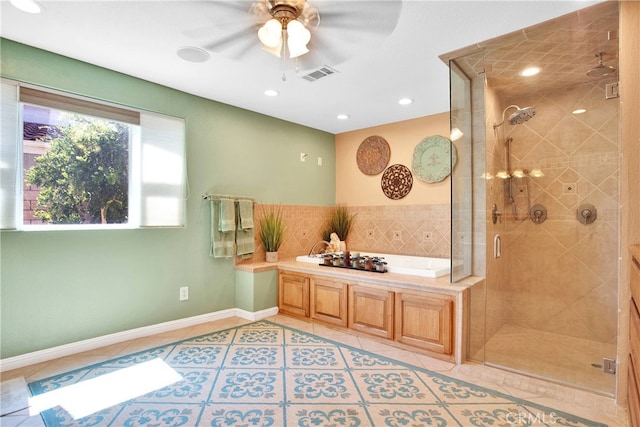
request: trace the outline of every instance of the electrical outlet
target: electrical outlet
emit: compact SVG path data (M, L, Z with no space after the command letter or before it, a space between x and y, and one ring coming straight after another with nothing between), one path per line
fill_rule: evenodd
M306 159L308 155L309 154L301 152L300 155L300 162L306 162Z
M189 287L187 286L183 286L185 287L180 287L180 291L179 298L180 301L184 301L189 299Z
M322 157L318 157L317 160L317 162L318 166L322 166L323 162Z

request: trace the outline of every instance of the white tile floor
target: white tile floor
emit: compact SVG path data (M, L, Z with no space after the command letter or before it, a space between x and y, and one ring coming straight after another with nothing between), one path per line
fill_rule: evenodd
M316 334L323 337L431 370L520 398L574 414L615 427L628 427L628 417L626 409L617 405L611 398L473 363L457 365L439 360L420 354L390 346L377 340L316 324L284 316L275 316L267 320ZM126 342L2 373L1 378L3 382L13 378L24 377L28 382L138 351L206 333L247 323L244 319L230 318ZM27 409L19 412L0 418L0 427L43 427L44 425L39 415L29 416Z

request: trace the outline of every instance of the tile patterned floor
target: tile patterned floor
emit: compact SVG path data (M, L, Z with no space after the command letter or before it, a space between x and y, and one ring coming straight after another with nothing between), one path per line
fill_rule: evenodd
M456 365L430 358L424 355L389 346L379 341L351 334L347 331L336 330L317 324L310 323L283 316L276 316L267 320L315 334L319 336L446 375L450 377L466 381L542 405L551 407L616 427L628 426L626 411L609 398L488 367L474 364ZM102 362L113 358L191 337L239 325L250 323L242 319L232 318L114 345L51 361L3 373L1 381L22 376L29 382L88 365ZM0 425L4 427L15 426L25 427L44 426L39 416L29 416L25 410L12 415L0 418ZM393 410L401 411L411 409L404 406L402 402L395 402ZM491 409L491 404L488 404L477 409ZM295 395L295 390L286 391ZM311 407L306 412L311 416ZM337 398L336 405L341 401Z

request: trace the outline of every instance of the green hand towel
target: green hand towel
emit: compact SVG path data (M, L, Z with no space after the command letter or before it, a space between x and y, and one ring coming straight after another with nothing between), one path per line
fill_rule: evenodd
M254 204L252 200L242 199L238 201L239 205L239 221L241 226L239 229L245 230L254 228L253 208Z
M235 201L231 199L219 199L219 214L218 231L224 232L235 231L236 226L235 221Z
M210 204L211 210L211 239L210 256L217 258L224 258L233 257L235 254L235 235L234 231L223 232L219 230L219 218L220 212L219 201L214 201L212 200Z

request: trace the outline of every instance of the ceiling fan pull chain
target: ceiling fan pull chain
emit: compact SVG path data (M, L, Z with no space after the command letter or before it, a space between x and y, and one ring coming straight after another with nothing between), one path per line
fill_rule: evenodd
M283 29L282 32L282 41L283 39L282 45L281 60L282 76L282 80L283 82L287 80L286 74L287 56L287 47L286 38L287 34L285 29Z

